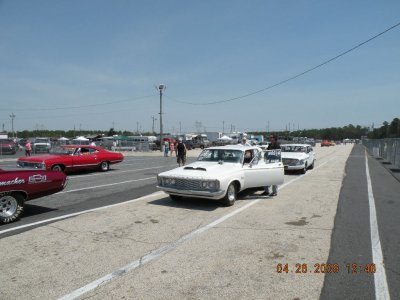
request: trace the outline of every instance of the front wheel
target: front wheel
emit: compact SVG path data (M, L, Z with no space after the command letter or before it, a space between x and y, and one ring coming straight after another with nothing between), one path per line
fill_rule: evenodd
M236 185L234 183L230 183L230 184L228 187L225 197L221 200L222 204L226 206L230 206L234 205L235 201L236 201L237 197Z
M4 195L0 196L0 223L8 223L12 222L16 220L22 215L24 208L24 199L22 195L18 194L12 194L8 195Z
M300 172L302 173L300 174L304 174L308 171L307 170L308 167L306 162L303 169L302 168Z
M101 171L102 171L104 172L109 170L109 163L107 161L103 161L100 166Z
M309 168L310 170L314 169L315 160L313 160L313 161Z
M63 171L63 169L61 165L55 165L52 167L52 171L61 172Z
M182 196L174 195L169 195L172 200L177 201L178 201L182 199Z

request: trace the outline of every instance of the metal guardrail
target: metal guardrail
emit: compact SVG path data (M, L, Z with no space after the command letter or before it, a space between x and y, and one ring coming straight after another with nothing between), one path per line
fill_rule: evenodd
M390 163L400 169L400 138L394 138L392 139L373 139L375 140L367 139L362 139L362 143L367 149L371 155L381 158Z

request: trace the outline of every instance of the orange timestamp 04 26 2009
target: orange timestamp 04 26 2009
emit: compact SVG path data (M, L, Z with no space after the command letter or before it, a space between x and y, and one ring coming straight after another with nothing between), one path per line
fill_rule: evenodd
M373 263L362 264L352 263L348 263L340 265L337 263L317 263L313 264L303 263L298 263L291 265L287 263L278 263L276 266L276 273L289 274L289 273L298 274L336 274L340 272L346 272L353 275L360 274L374 274L376 271L376 265Z

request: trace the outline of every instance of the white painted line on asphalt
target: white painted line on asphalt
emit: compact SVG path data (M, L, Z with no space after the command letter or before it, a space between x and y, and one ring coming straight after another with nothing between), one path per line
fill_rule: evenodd
M163 246L149 253L117 270L102 277L58 299L61 300L72 300L101 286L113 280L121 277L127 273L141 267L151 261L172 251L184 243L191 240L197 236L210 229L241 212L254 205L263 199L256 199L210 223L191 232L183 236L179 239ZM287 186L320 168L336 157L334 157L312 169L307 173L301 176L299 176L280 186L280 189L284 188Z
M101 185L88 187L76 189L71 190L63 191L56 193L57 194L69 193L79 191L105 187L117 185L134 182L141 181L149 180L152 179L156 179L156 177L149 177L145 178L137 179L125 181L114 183Z
M390 296L386 276L386 274L383 257L380 239L379 236L378 223L376 214L375 199L374 199L371 181L369 169L368 158L366 150L365 152L366 170L367 184L369 204L370 218L370 226L371 238L372 252L373 262L376 267L376 272L374 273L375 293L375 298L381 300L389 300Z
M41 224L60 220L76 216L83 214L114 207L139 201L146 200L153 197L157 197L164 194L165 193L160 191L142 197L118 203L100 207L83 211L61 216L48 219L36 222L15 227L0 231L0 235L9 232L14 231L25 228L36 226Z
M110 176L115 174L132 172L143 171L147 170L156 169L167 167L172 167L176 165L164 165L162 166L153 167L147 168L137 169L131 170L115 171L103 173L97 173L85 175L69 176L69 180L75 179L76 178L96 176Z

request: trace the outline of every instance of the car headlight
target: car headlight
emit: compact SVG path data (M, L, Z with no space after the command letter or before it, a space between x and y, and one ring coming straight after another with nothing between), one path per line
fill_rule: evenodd
M202 188L211 190L215 190L219 188L219 181L217 180L208 180L206 181L202 181L201 184Z
M298 160L297 164L299 165L303 165L304 164L304 160Z
M164 178L164 184L169 186L174 185L175 185L175 179L173 178Z
M40 163L36 163L34 166L34 168L39 169L45 170L46 168L46 166L44 162Z

